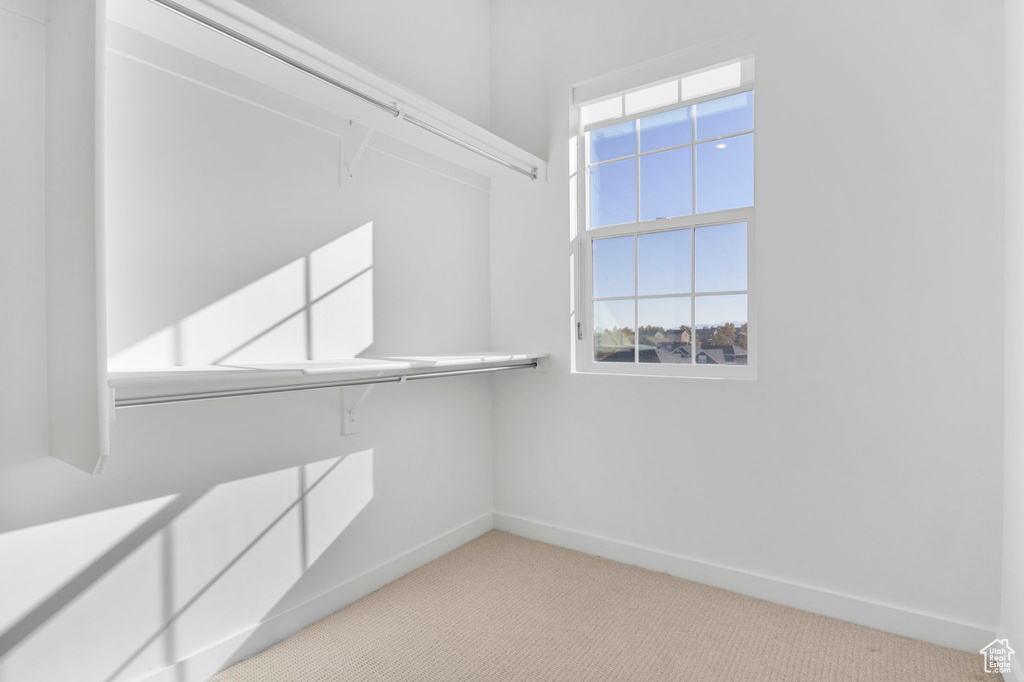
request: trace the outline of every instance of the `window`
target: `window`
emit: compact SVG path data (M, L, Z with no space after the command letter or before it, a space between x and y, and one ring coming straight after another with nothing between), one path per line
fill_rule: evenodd
M754 372L751 265L754 218L754 96L751 57L576 105L579 127L572 178L578 234L574 234L578 266L575 297L577 370L593 372L751 378Z

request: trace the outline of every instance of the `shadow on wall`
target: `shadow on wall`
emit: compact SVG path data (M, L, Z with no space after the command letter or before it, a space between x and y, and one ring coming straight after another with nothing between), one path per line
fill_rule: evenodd
M373 344L373 222L368 222L319 248L152 335L114 353L108 364L112 371L193 365L279 363L302 360L357 357Z
M135 680L260 623L373 499L373 449L355 453L222 484L189 499L173 495L0 535L0 586L0 679L24 682L65 680L108 682Z

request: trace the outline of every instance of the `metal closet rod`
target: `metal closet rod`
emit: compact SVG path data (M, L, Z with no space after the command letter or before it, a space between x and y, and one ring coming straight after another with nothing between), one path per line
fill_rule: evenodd
M458 370L453 370L372 378L342 380L327 382L296 384L286 384L281 386L232 389L128 398L115 398L115 407L119 408L206 400L267 394L384 383L398 383L423 379L476 374L480 374L537 367L539 363L535 360L528 363L524 363Z
M268 46L262 44L228 27L171 0L150 0L166 9L216 32L236 42L358 98L372 105L423 129L458 145L483 157L505 166L534 180L537 178L537 168L525 169L474 145L439 129L432 125L403 113L394 103L387 103L341 82L322 72L292 58Z

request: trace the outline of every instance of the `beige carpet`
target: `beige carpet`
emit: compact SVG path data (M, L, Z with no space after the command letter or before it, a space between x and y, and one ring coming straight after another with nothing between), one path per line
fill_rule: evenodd
M674 681L719 682L955 682L970 680L1000 682L1000 675L982 673L982 657L908 639L497 531L490 532L214 677L217 682L333 682L340 681L435 682Z

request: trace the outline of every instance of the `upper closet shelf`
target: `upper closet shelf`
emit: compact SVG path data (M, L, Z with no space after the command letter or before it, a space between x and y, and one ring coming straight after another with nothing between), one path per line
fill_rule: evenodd
M326 114L382 134L488 177L505 175L546 180L546 162L469 121L252 10L234 0L108 0L108 48L250 99L264 99L263 104L282 111L281 94L316 112L297 112L302 119L321 119ZM351 157L364 142L350 128L343 137L355 141L345 152Z
M547 355L539 353L524 354L480 353L471 355L447 356L414 356L307 361L292 363L257 365L221 365L194 367L176 367L142 371L110 372L108 382L114 391L116 408L213 399L346 386L384 383L542 367Z

